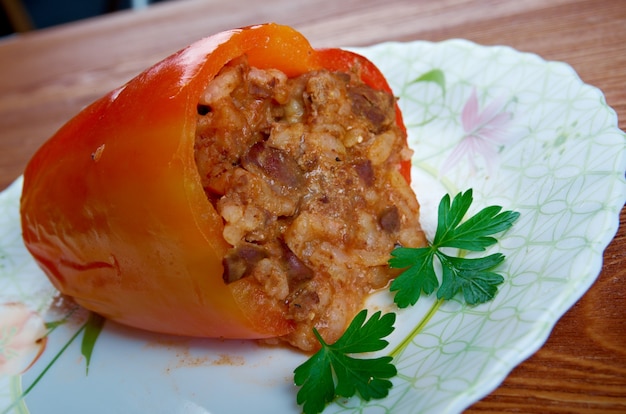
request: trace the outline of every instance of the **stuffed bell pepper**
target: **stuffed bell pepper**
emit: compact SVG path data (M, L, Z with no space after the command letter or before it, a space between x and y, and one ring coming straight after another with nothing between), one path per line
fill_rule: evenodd
M58 290L86 308L116 322L156 332L188 336L262 339L312 351L319 345L311 329L315 327L329 343L338 338L372 291L386 286L396 273L386 265L394 246L423 246L425 239L419 223L419 205L409 184L410 156L403 120L387 82L371 62L356 54L338 49L313 49L301 34L282 25L266 24L223 32L199 41L160 62L81 111L40 148L26 167L20 208L25 245Z

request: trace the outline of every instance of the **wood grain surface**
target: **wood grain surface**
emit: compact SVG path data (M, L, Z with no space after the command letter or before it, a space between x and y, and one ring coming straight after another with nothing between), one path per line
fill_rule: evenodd
M621 130L626 128L626 0L536 0L514 1L478 0L343 0L296 1L290 0L241 1L181 0L162 3L143 10L122 12L103 17L11 37L0 40L0 190L20 175L28 159L45 139L86 104L125 82L145 68L173 52L200 38L225 29L272 20L293 26L307 36L314 46L363 46L385 41L468 39L484 45L508 45L521 51L536 53L545 59L563 61L571 65L585 82L601 89L617 113ZM537 353L513 370L505 381L488 396L467 409L467 413L512 412L535 413L626 413L626 212L622 209L619 232L605 251L602 271L594 285L558 322L547 342Z

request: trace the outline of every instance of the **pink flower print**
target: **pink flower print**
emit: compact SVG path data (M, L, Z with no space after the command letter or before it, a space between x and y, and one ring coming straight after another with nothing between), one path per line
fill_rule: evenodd
M16 375L24 372L33 365L45 348L47 329L41 316L37 313L30 310L26 305L19 303L9 303L0 305L0 375Z
M512 114L504 111L504 103L501 99L493 101L480 112L476 91L474 88L462 111L461 118L464 135L445 161L441 169L441 173L445 174L465 157L469 159L471 174L475 173L478 167L477 160L482 157L488 173L491 174L498 159L498 153L501 147L509 142L511 137L507 136L507 129L512 118Z

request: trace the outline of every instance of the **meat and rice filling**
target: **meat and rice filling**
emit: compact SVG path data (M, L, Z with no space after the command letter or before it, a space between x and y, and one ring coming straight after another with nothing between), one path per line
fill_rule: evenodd
M207 196L224 220L223 236L232 247L223 262L225 283L251 277L265 293L268 306L279 307L294 322L295 330L282 339L303 350L314 350L318 345L311 328L316 327L326 341L333 342L340 336L372 290L384 287L396 274L386 264L395 245L422 246L426 242L419 223L419 206L414 194L399 170L399 164L412 156L404 134L396 125L394 96L373 89L361 82L357 73L335 73L320 69L291 79L278 70L260 70L249 66L243 56L228 64L209 85L199 100L195 157Z

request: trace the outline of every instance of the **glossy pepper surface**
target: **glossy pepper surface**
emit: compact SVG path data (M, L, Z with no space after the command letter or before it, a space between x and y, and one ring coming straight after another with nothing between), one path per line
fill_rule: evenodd
M249 338L275 337L289 333L293 328L280 306L270 303L261 292L244 278L231 284L224 284L222 259L230 246L222 238L223 221L205 195L194 160L194 146L198 98L226 62L245 54L250 65L261 69L276 68L293 77L317 69L348 72L356 69L364 82L374 88L391 92L381 73L364 57L338 49L313 49L303 36L289 27L273 24L266 24L223 32L199 41L160 62L86 108L64 126L39 149L26 168L21 203L22 228L25 245L56 287L85 307L116 322L157 332L204 337ZM396 108L398 125L404 130L400 113ZM402 165L403 171L408 180L409 165Z

